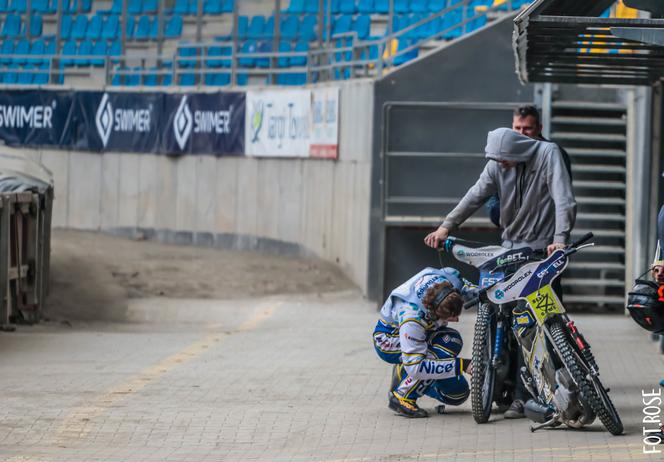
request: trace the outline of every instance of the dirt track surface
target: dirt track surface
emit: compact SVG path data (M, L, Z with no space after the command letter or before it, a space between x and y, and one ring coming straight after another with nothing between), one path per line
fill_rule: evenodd
M47 318L64 319L124 321L129 299L163 297L171 299L245 299L250 297L283 294L307 294L340 291L353 288L352 284L339 270L323 261L298 258L281 257L253 252L230 251L189 246L166 245L148 241L137 241L91 232L54 230L52 236L50 291L47 308Z

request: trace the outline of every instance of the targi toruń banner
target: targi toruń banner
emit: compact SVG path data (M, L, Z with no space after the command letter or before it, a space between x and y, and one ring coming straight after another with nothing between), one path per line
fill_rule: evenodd
M280 90L248 91L246 103L245 152L250 156L283 157L315 157L338 158L338 150L339 88L324 88L313 90Z
M226 92L187 94L107 92L25 91L0 91L0 137L7 145L19 147L43 147L104 152L111 151L174 154L195 154L240 155L244 152L245 98L243 93Z

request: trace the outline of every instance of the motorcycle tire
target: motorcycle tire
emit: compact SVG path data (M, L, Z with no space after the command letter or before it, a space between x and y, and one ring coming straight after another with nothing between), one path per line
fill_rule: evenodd
M623 425L619 416L605 389L601 383L598 377L592 377L588 380L584 371L580 364L580 360L575 354L570 337L568 336L564 327L560 322L553 322L549 327L553 340L562 360L573 379L577 384L583 397L608 431L614 435L619 435L623 433Z
M491 364L492 353L495 340L495 324L492 307L487 304L480 304L475 327L472 358L473 372L471 378L471 404L474 420L479 424L487 423L491 415L495 380L495 372Z

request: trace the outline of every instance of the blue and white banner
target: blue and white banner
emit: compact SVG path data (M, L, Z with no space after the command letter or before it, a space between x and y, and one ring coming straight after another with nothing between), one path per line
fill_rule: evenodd
M76 120L78 129L73 136L73 148L77 150L157 153L159 149L163 109L163 93L144 93L76 92L74 100L73 116Z
M72 97L72 92L66 91L57 91L49 92L25 90L12 90L10 91L0 91L0 138L6 145L19 147L24 146L48 147L57 146L69 146L71 142L70 131L73 127L71 115Z
M244 154L245 122L245 93L230 93L166 94L164 105L164 128L162 135L161 151L168 154L197 154L240 155Z
M212 93L184 94L129 92L15 90L0 92L0 139L8 145L19 147L42 147L100 152L121 152L187 154L241 155L244 151L245 107L245 97L243 93L219 92Z

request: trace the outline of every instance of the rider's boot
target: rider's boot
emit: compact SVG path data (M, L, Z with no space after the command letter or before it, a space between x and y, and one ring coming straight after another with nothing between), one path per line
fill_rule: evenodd
M509 408L504 414L504 418L509 419L519 419L525 417L524 408L524 402L519 399L515 399L512 403Z
M390 394L388 407L398 414L411 418L421 418L428 417L428 412L418 407L415 400L401 397L395 392L391 392Z

